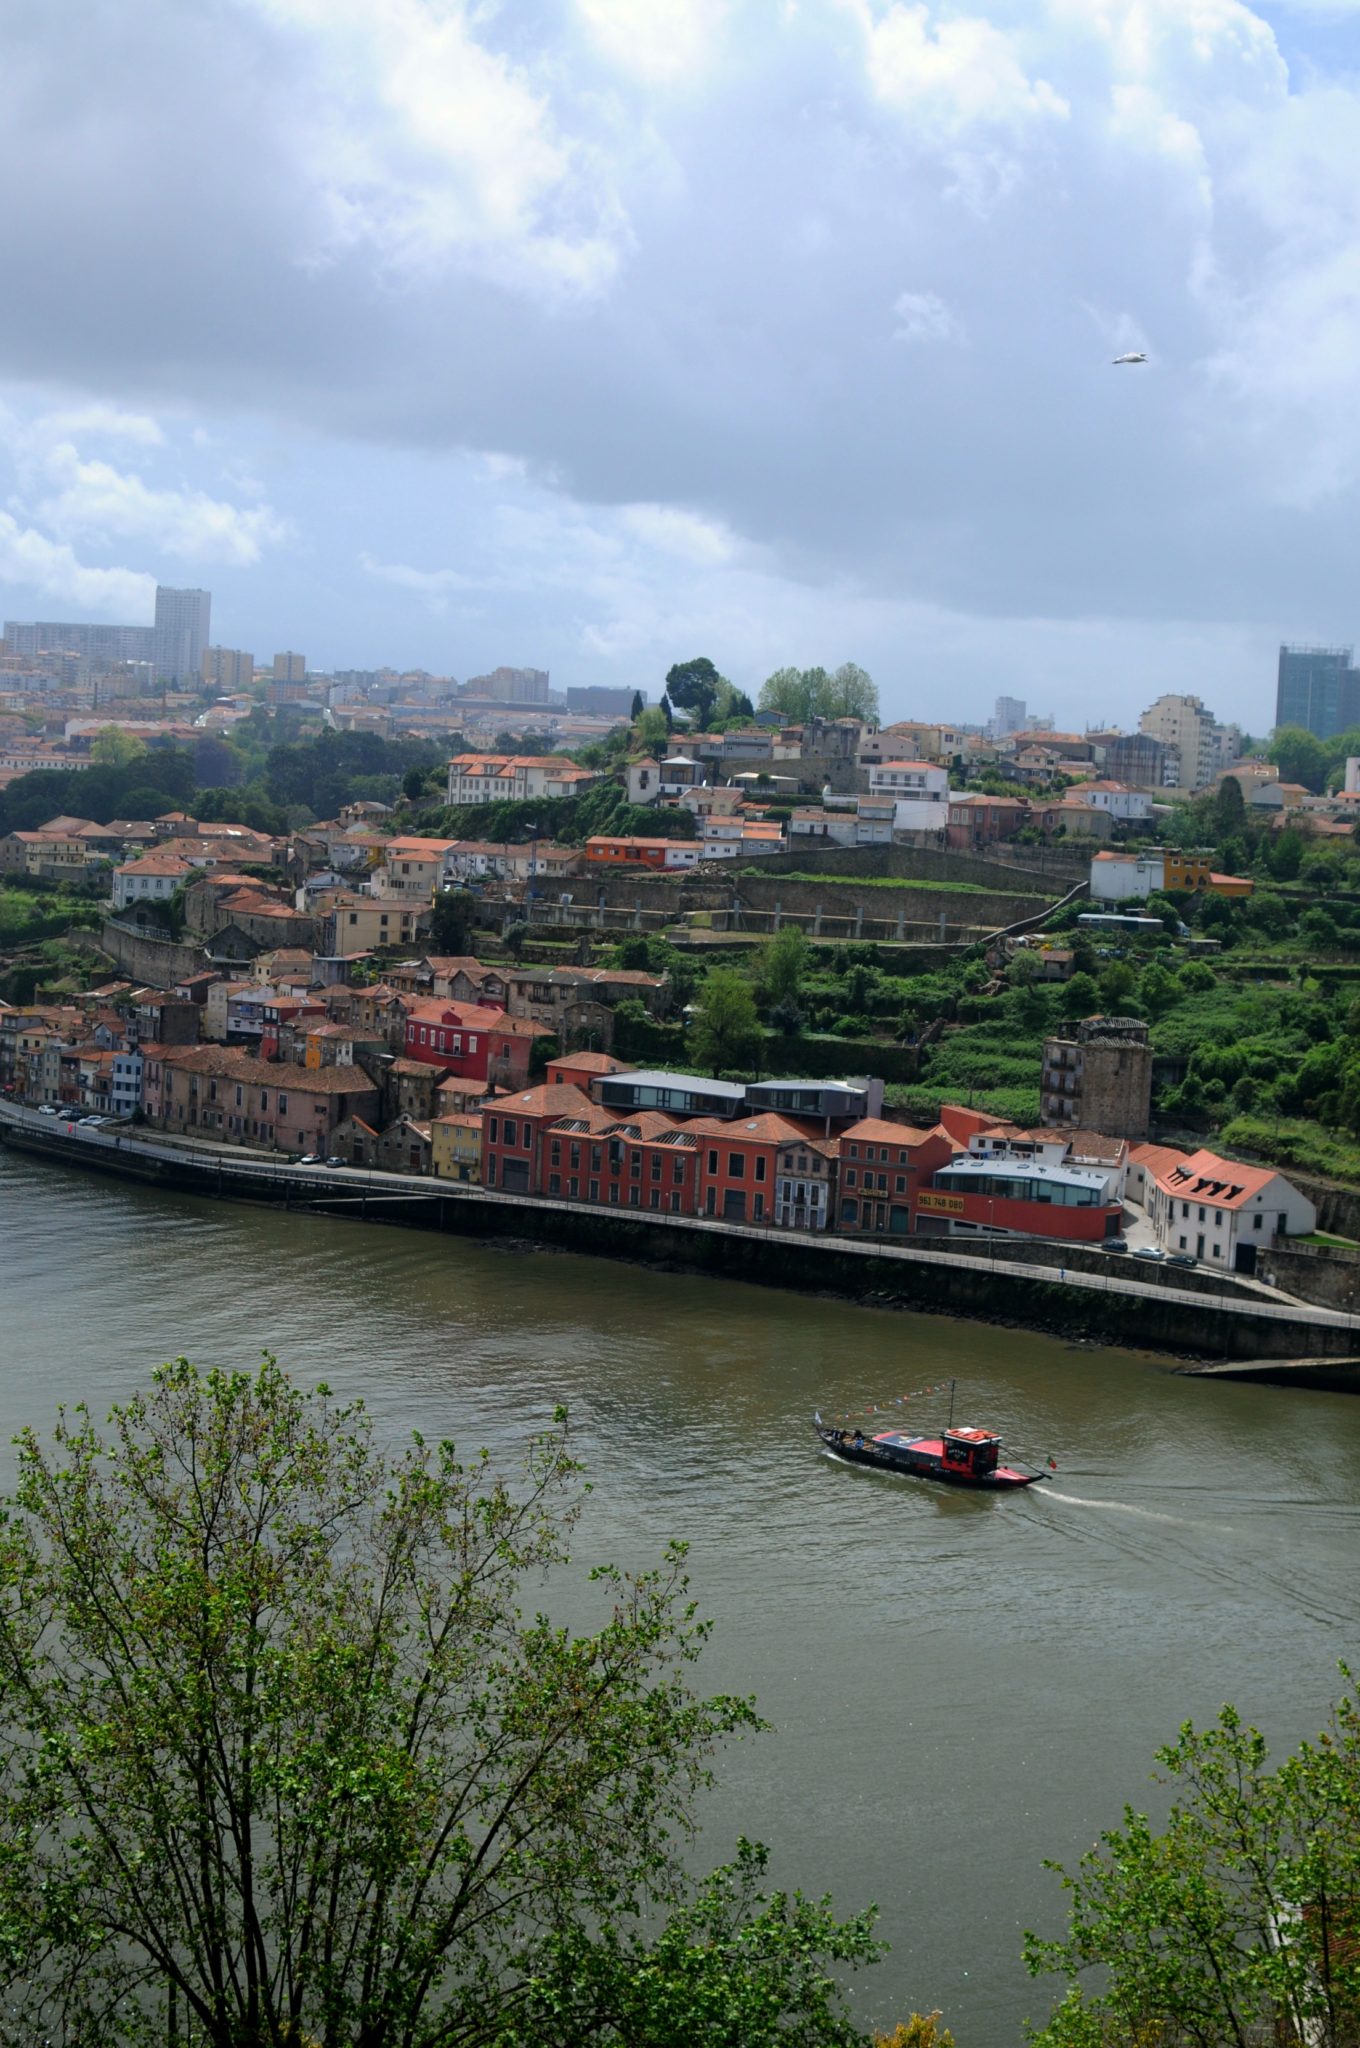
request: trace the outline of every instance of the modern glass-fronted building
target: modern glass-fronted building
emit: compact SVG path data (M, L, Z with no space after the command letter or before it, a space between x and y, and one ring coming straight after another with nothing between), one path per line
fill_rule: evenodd
M1352 666L1353 648L1286 645L1280 647L1275 726L1297 726L1321 738L1330 738L1360 723L1360 672Z

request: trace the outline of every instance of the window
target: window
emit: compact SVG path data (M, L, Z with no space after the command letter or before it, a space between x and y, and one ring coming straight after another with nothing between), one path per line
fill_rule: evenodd
M243 1105L243 1088L239 1083L235 1089L235 1105L239 1110ZM167 1088L171 1085L167 1082Z
M672 1193L670 1200L671 1212L678 1213L681 1207L681 1197L679 1193Z
M660 1209L661 1203L661 1194L659 1189L653 1188L650 1192L650 1208L655 1211Z
M641 1179L642 1159L640 1151L634 1150L630 1156L630 1177L635 1180Z
M1216 1243L1213 1247L1213 1256L1216 1260L1221 1258L1221 1246Z
M561 1141L557 1139L552 1139L550 1149L550 1165L557 1166L561 1165Z
M591 1149L591 1169L596 1172L600 1170L602 1162L602 1148L594 1144Z
M654 1182L662 1180L662 1161L659 1153L655 1153L651 1156L650 1165L650 1177Z
M1206 1220L1206 1211L1204 1206L1200 1206L1198 1210L1198 1221L1202 1223Z
M685 1173L684 1159L676 1158L673 1162L672 1180L674 1184L678 1186L683 1184Z
M288 1111L288 1099L286 1093L280 1092L277 1099L277 1109L278 1113L281 1117L286 1115Z
M261 1112L268 1112L268 1089L261 1089L260 1106Z
M845 1201L842 1205L841 1217L844 1224L855 1225L858 1219L858 1206L856 1201Z
M762 1194L756 1194L754 1198L753 1213L753 1220L757 1222L763 1220L764 1210L764 1199Z
M497 1142L498 1134L498 1119L493 1116L488 1120L488 1131L487 1133L489 1141L493 1143Z
M766 1179L766 1159L758 1156L755 1162L755 1180L759 1183L763 1183Z
M484 1174L486 1184L494 1186L496 1181L496 1160L493 1154L486 1158Z
M1256 1213L1253 1218L1253 1229L1258 1232L1262 1230L1264 1219L1262 1213Z
M855 1169L851 1168L846 1171L844 1178L845 1187L854 1187L857 1183L857 1175ZM853 1204L849 1205L853 1208Z
M728 1173L730 1178L739 1179L744 1177L746 1161L744 1155L730 1152L728 1160Z
M895 1180L895 1192L898 1194L905 1194L906 1190L906 1179L904 1175L898 1174Z
M709 1175L717 1175L719 1168L719 1155L715 1149L709 1149L707 1163L707 1171Z
M858 1148L856 1144L852 1143L849 1147L849 1157L858 1159Z
M573 1175L568 1182L568 1193L573 1198L579 1198L579 1179Z
M595 1179L591 1179L589 1183L588 1195L588 1199L594 1202L599 1200L599 1182Z
M581 1146L575 1142L570 1147L570 1164L573 1169L579 1168L581 1161Z
M1221 1209L1216 1209L1214 1215L1214 1223L1221 1226L1223 1219L1223 1214Z
M518 1144L518 1128L516 1120L508 1117L503 1119L503 1141L507 1147L512 1147Z
M612 1205L618 1205L620 1197L618 1183L611 1183L609 1191L609 1200Z

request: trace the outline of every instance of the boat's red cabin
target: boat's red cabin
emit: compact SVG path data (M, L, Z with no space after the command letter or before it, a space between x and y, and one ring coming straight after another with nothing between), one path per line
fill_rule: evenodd
M945 1429L942 1440L942 1457L946 1468L975 1476L985 1476L997 1470L1000 1445L999 1437L982 1429L967 1427Z

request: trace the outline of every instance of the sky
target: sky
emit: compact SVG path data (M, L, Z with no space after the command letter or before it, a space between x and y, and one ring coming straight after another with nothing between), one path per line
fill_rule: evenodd
M656 699L670 663L702 653L752 692L775 666L858 661L878 680L885 715L983 721L1002 692L1069 727L1126 725L1162 690L1190 690L1255 733L1269 728L1280 640L1360 641L1360 0L487 0L0 0L0 616L149 621L156 581L211 588L214 640L257 654L300 648L314 668L416 666L463 679L503 662L549 668L554 684L630 684Z

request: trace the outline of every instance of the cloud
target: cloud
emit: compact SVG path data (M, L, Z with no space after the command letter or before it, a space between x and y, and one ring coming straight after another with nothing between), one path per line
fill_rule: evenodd
M474 9L452 0L437 7L407 0L248 0L268 22L284 29L305 54L311 88L299 109L310 163L329 221L329 231L312 256L322 262L364 245L396 272L421 272L452 257L505 281L571 291L594 291L611 275L625 231L622 211L597 158L566 130L526 66L488 47L473 31Z
M47 414L108 408L107 426L54 424L6 502L17 523L98 560L169 558L174 538L251 583L243 637L372 639L385 659L445 605L436 651L478 604L488 636L531 637L606 670L699 615L740 649L766 644L749 603L837 644L839 615L898 646L903 690L918 671L908 635L954 621L978 692L1057 645L1095 647L1136 710L1149 688L1181 686L1194 631L1214 672L1297 625L1352 638L1350 536L1360 515L1360 97L1337 14L1255 0L694 0L565 0L514 9L461 0L224 0L211 10L11 0L0 90L0 178L27 200L0 213L0 275L25 287L7 295L0 366L8 390L51 385ZM1122 377L1107 358L1151 336L1158 374ZM162 444L110 424L116 414L160 424ZM75 468L53 479L41 463L69 442ZM286 555L273 520L307 536Z
M95 568L79 561L70 547L17 522L10 514L0 511L0 582L12 583L79 610L132 618L149 617L154 605L155 577L124 568Z
M669 85L688 80L714 63L727 12L726 0L576 0L576 10L601 54L613 66L651 85Z
M361 550L360 563L367 576L392 586L421 596L435 613L444 612L450 594L479 590L484 587L474 578L452 569L423 570L401 563L384 563Z
M903 291L895 300L892 309L895 321L893 339L909 343L953 341L962 344L968 340L964 324L936 293Z
M678 507L654 504L639 504L622 507L618 516L625 531L638 537L660 552L699 566L708 566L731 563L739 550L735 537L719 523Z
M915 134L931 142L958 137L978 127L1013 127L1037 118L1060 119L1068 113L1067 101L1044 79L1028 77L1015 38L981 15L934 16L924 1L895 0L879 13L865 0L852 0L865 35L867 72L875 94L896 111L911 118Z
M196 563L247 566L258 562L265 547L287 538L288 528L268 507L241 508L202 491L151 488L139 475L120 471L104 461L83 459L68 441L51 449L46 466L50 489L37 508L37 517L57 535L136 539L178 559Z

